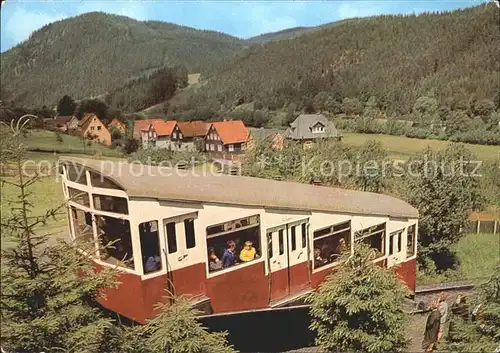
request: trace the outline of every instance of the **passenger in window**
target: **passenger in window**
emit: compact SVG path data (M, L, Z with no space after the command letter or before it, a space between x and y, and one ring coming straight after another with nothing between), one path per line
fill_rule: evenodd
M332 261L337 261L346 250L347 248L345 239L341 238L340 239L336 248L335 249L334 253L332 255Z
M315 248L314 251L314 267L316 268L322 266L327 263L327 260L322 258L321 255L321 251L319 248Z
M210 271L214 271L222 269L222 263L216 255L214 249L209 249L209 267Z
M225 249L221 262L222 260L222 266L223 268L227 268L232 266L235 265L236 261L236 257L234 253L235 248L236 244L233 240L229 240L226 245L226 251Z
M253 247L253 243L250 241L246 241L243 248L240 253L240 260L243 262L247 262L259 257L260 256L256 253L256 249Z
M155 258L156 257L152 255L148 257L145 264L145 272L148 273L153 272L159 269L158 263Z

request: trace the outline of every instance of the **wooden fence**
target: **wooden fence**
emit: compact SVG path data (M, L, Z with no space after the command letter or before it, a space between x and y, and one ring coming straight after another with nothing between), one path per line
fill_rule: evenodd
M474 233L478 234L481 233L496 234L500 234L500 221L496 220L472 220L470 221L469 222L468 230L470 233Z

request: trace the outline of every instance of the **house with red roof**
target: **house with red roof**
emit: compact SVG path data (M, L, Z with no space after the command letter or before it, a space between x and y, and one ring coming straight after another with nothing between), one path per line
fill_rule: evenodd
M126 125L118 120L118 119L115 118L109 123L108 128L113 127L120 131L122 134L126 132Z
M173 130L171 138L172 143L171 148L178 151L204 151L204 140L206 136L211 124L203 121L195 121L177 122Z
M133 134L133 138L139 141L141 141L142 137L142 135L141 131L146 130L149 128L150 124L154 121L163 121L163 119L147 119L143 120L135 120L134 123Z
M172 133L178 122L174 121L161 120L155 119L157 120L150 120L146 125L140 130L141 136L142 147L145 148L172 148ZM136 123L140 121L136 121Z
M224 155L228 154L240 154L245 151L246 145L249 139L250 132L241 120L235 120L233 121L228 121L212 122L208 131L205 140L205 150L212 153Z

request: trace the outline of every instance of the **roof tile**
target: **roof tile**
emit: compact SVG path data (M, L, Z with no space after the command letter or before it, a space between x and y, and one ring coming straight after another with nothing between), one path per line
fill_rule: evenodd
M241 120L232 120L234 121L229 121L213 122L212 125L216 130L224 145L225 144L231 144L238 143L247 142L249 137L249 131Z

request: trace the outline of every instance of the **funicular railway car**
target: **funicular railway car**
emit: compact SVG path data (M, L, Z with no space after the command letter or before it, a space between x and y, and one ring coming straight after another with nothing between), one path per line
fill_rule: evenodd
M220 313L289 305L317 288L327 275L336 269L341 250L351 251L354 241L362 241L376 249L379 256L376 261L381 265L395 268L402 281L414 292L416 276L416 238L418 223L418 211L404 201L386 195L241 176L205 174L198 172L108 161L62 158L60 162L64 193L68 201L69 228L72 239L94 242L97 250L93 260L97 266L117 266L120 271L118 288L108 289L101 305L115 312L141 323L155 315L154 305L163 300L167 286L177 294L190 296L193 305L209 313ZM99 250L99 242L105 243L110 241L116 242L113 249Z

